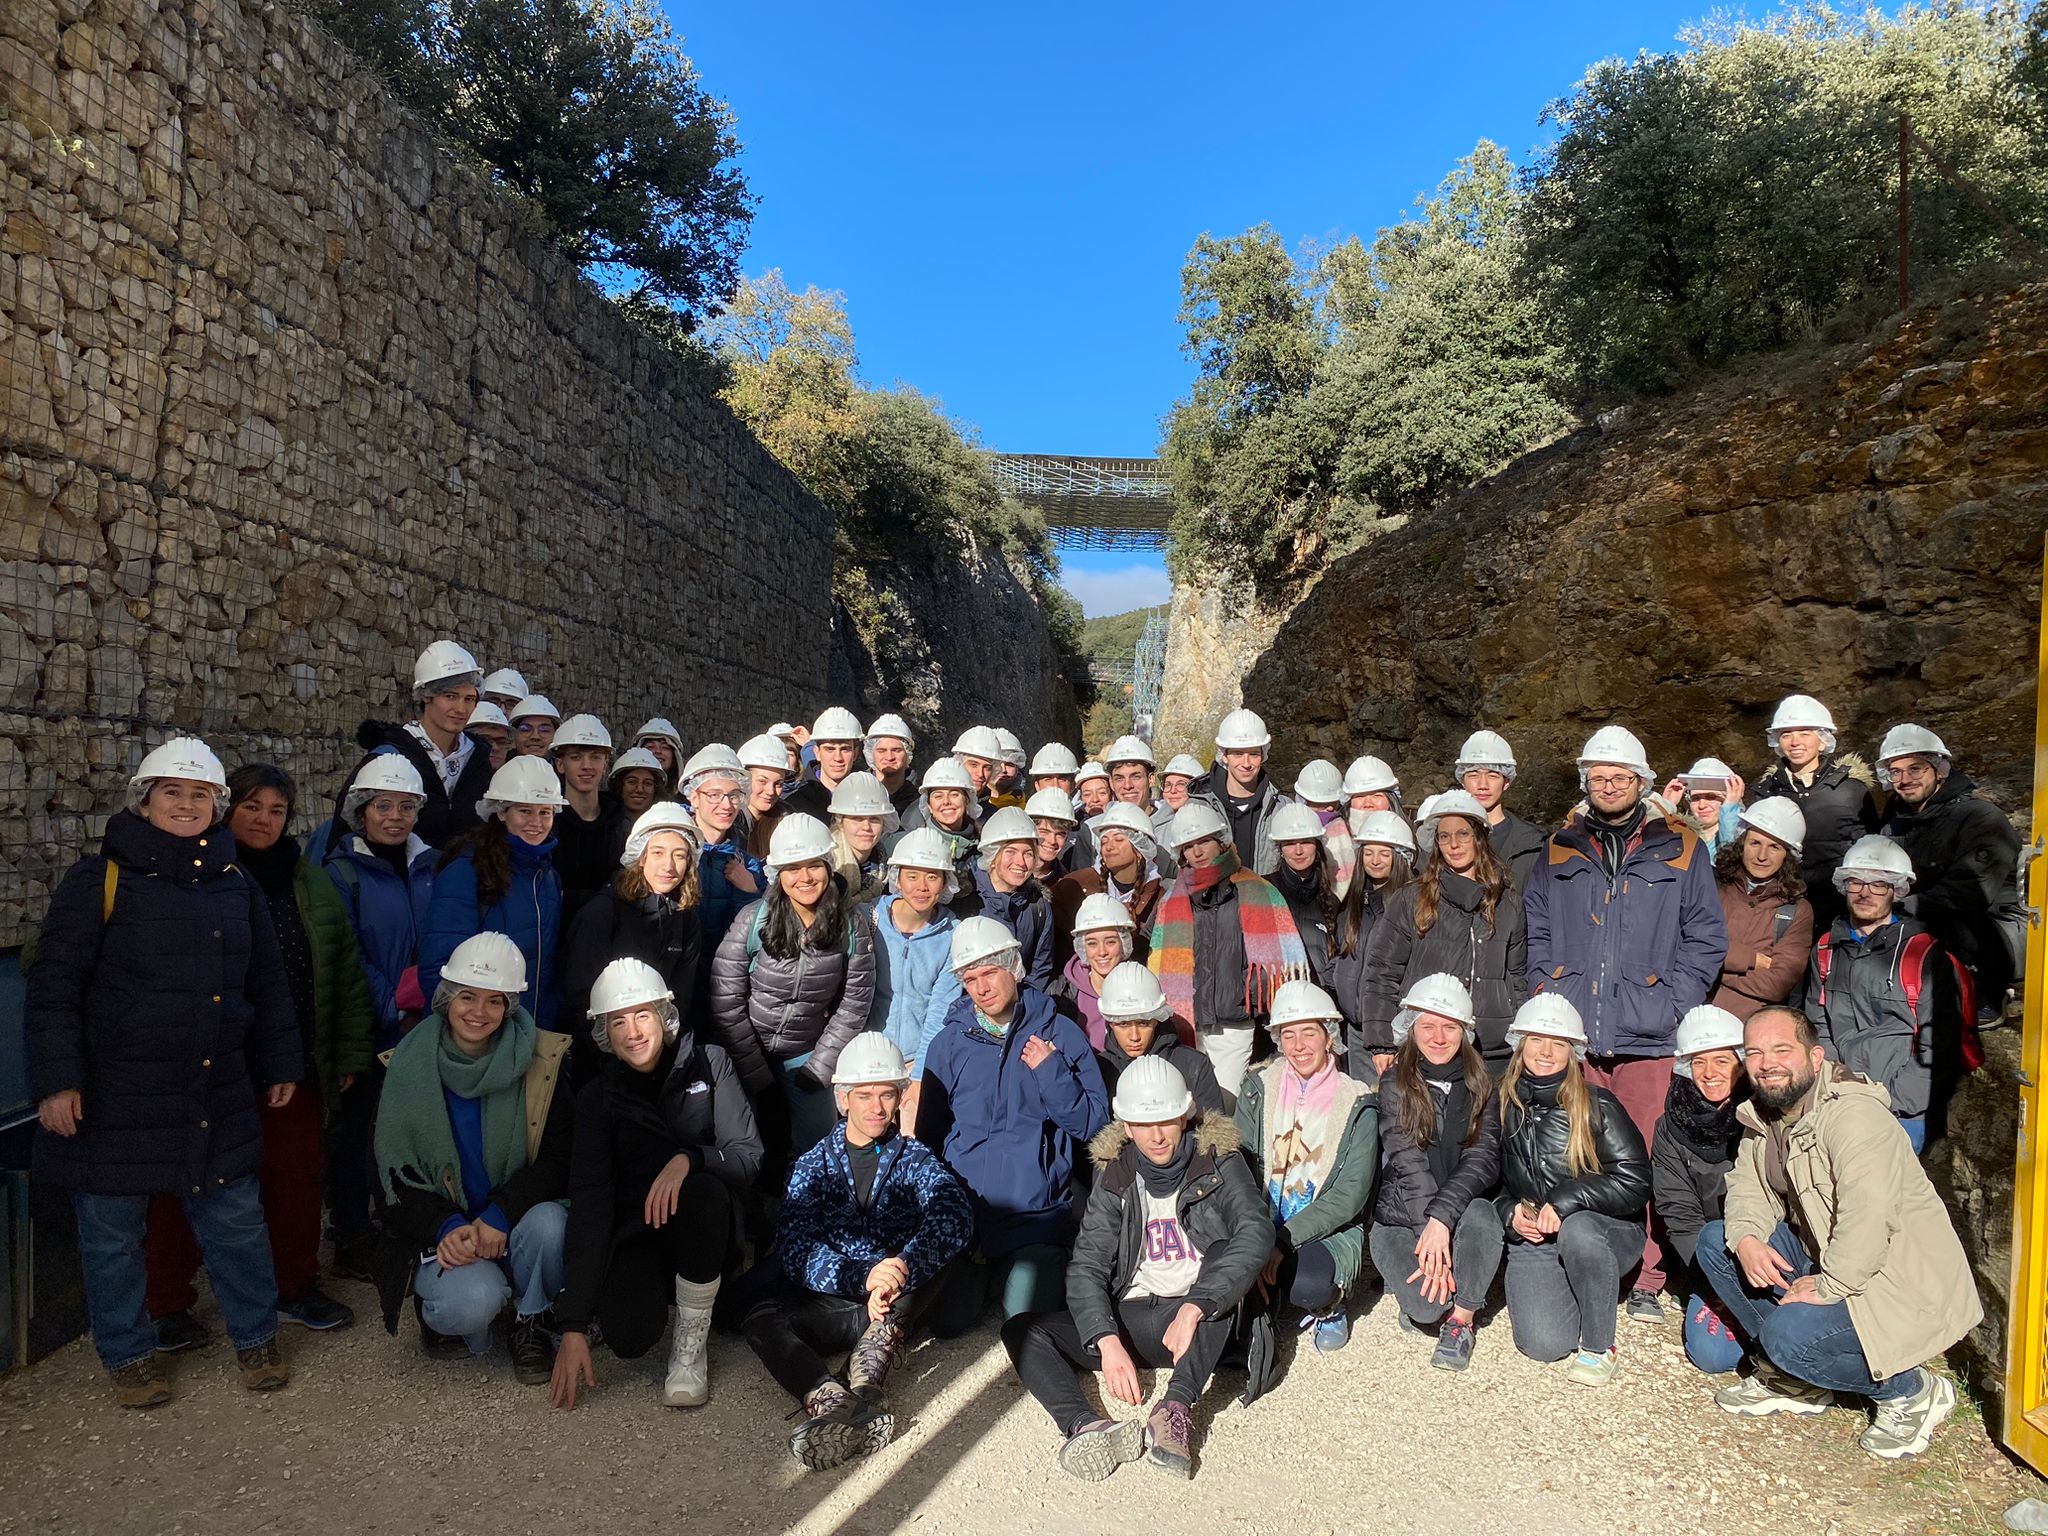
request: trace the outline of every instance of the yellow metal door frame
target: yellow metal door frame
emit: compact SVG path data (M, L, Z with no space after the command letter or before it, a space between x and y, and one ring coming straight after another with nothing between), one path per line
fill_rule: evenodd
M2025 885L2028 910L2023 1053L2014 1206L2010 1308L2007 1331L2004 1425L2004 1443L2038 1470L2048 1474L2048 1167L2043 1160L2042 1083L2048 1079L2048 1028L2044 1028L2044 1003L2048 1003L2048 925L2041 917L2048 909L2048 858L2041 857L2048 834L2048 670L2048 557L2044 557L2042 614L2037 671L2037 707L2031 833Z

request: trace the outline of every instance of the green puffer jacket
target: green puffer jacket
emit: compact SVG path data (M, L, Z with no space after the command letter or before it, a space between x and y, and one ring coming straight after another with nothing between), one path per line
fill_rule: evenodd
M1338 1283L1347 1289L1354 1285L1363 1265L1364 1213L1378 1167L1378 1126L1377 1083L1341 1077L1337 1092L1350 1102L1342 1107L1344 1127L1328 1178L1309 1203L1277 1230L1283 1245L1293 1250L1321 1240L1332 1254ZM1277 1099L1281 1074L1289 1069L1283 1059L1275 1059L1246 1074L1240 1088L1234 1117L1246 1158L1271 1208L1266 1166L1269 1149L1265 1105L1268 1096Z
M306 930L312 957L315 1003L315 1024L310 1065L328 1105L335 1103L341 1077L366 1073L374 1061L375 1009L345 901L325 871L302 858L293 875L294 898Z

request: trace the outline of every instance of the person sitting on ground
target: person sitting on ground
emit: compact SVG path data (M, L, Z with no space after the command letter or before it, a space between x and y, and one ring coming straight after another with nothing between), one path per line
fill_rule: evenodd
M1051 1309L1063 1293L1067 1251L1073 1229L1072 1184L1076 1152L1107 1120L1108 1103L1098 1066L1079 1027L1059 1015L1048 996L1026 983L1016 936L990 917L962 919L952 937L951 963L965 990L925 1053L918 1110L918 1133L969 1191L976 1215L976 1250L961 1261L932 1317L933 1331L952 1338L974 1326L991 1291L999 1295L1004 1316Z
M1825 1058L1813 1026L1790 1008L1766 1008L1745 1023L1744 1052L1753 1098L1737 1112L1743 1138L1726 1189L1724 1221L1708 1223L1700 1235L1696 1262L1758 1358L1754 1375L1715 1394L1719 1407L1743 1416L1823 1413L1836 1393L1871 1398L1876 1411L1859 1444L1873 1456L1892 1460L1923 1452L1958 1402L1954 1385L1929 1367L1983 1318L1973 1273L1946 1210L1888 1109L1884 1091Z
M516 1380L529 1386L548 1382L553 1364L551 1307L561 1286L574 1108L560 1077L569 1042L561 1033L540 1030L519 999L529 986L524 957L509 936L489 931L466 940L449 956L432 1000L432 1012L389 1053L373 1143L380 1174L385 1243L377 1277L386 1331L395 1335L402 1297L411 1289L423 1347L433 1358L484 1354L490 1347L493 1327L509 1301L515 1311L508 1339Z
M260 1392L284 1387L291 1378L276 1345L278 1297L257 1174L263 1159L262 1112L284 1110L308 1071L286 971L267 903L255 881L236 864L234 841L221 824L228 808L227 778L214 752L196 738L174 737L147 754L129 783L127 806L109 818L99 854L83 856L58 883L27 970L24 1015L27 1091L38 1107L33 1172L44 1185L67 1191L75 1214L87 1316L95 1350L123 1408L146 1409L171 1401L172 1387L146 1307L145 1232L151 1195L176 1195L196 1233L245 1386Z
M603 1069L577 1094L563 1285L554 1310L561 1337L551 1373L550 1400L556 1408L574 1409L580 1386L596 1386L590 1338L595 1326L619 1359L639 1359L659 1342L674 1301L674 1326L660 1400L668 1407L697 1407L709 1400L707 1333L722 1280L739 1256L739 1201L761 1170L762 1148L750 1105L722 1048L684 1027L670 980L642 960L621 957L604 968L589 994L590 1030L604 1056Z
M1103 1048L1105 1025L1098 998L1107 975L1131 959L1135 941L1135 927L1130 912L1114 896L1098 893L1085 898L1073 918L1073 951L1047 991L1061 1012L1081 1027L1092 1049L1099 1053Z
M1761 1007L1785 1002L1801 986L1814 939L1812 905L1807 901L1799 860L1806 823L1795 802L1776 796L1740 809L1737 833L1715 857L1715 876L1729 943L1710 1002L1743 1021Z
M1147 959L1151 927L1167 885L1160 875L1151 822L1140 808L1120 803L1108 807L1093 823L1094 867L1079 869L1058 882L1052 889L1055 969L1063 969L1074 953L1072 930L1080 906L1092 894L1109 894L1127 909L1134 925L1132 958Z
M1379 1175L1369 1236L1371 1259L1397 1305L1405 1332L1437 1336L1431 1364L1453 1372L1467 1369L1475 1344L1475 1315L1484 1306L1501 1262L1503 1238L1500 1216L1489 1197L1501 1171L1500 1109L1495 1082L1474 1047L1478 1027L1470 994L1456 976L1439 974L1423 978L1402 999L1392 1027L1398 1045L1393 1063L1378 1085Z
M1201 1110L1231 1114L1236 1102L1220 1088L1207 1057L1179 1037L1172 1025L1173 1017L1156 977L1142 964L1127 960L1116 965L1101 982L1100 1013L1106 1039L1096 1053L1106 1090L1113 1095L1122 1073L1138 1060L1153 1055L1168 1061L1180 1073Z
M1948 1100L1963 1070L1962 1037L1965 1020L1959 967L1918 921L1897 909L1913 887L1915 870L1902 849L1889 839L1876 834L1858 840L1843 857L1832 876L1847 908L1815 946L1805 981L1805 1010L1828 1057L1884 1090L1916 1153L1945 1132Z
M947 1269L973 1239L974 1217L966 1193L931 1149L897 1129L908 1071L900 1051L882 1035L870 1032L850 1043L834 1068L834 1091L842 1112L836 1134L825 1137L797 1161L779 1217L774 1251L739 1283L748 1298L741 1330L764 1367L799 1404L804 1420L789 1439L791 1454L815 1471L879 1450L892 1439L896 1422L885 1401L888 1378L901 1361L925 1312L942 1290ZM848 1355L844 1381L831 1371L826 1356Z
M1586 1047L1586 1028L1572 1004L1560 994L1544 993L1522 1004L1510 1032L1511 1061L1501 1083L1502 1187L1494 1202L1506 1228L1506 1300L1516 1347L1527 1357L1544 1362L1574 1357L1566 1379L1589 1386L1607 1386L1619 1370L1614 1329L1622 1279L1642 1258L1644 1213L1651 1190L1649 1155L1640 1132L1613 1093L1588 1081L1581 1063Z
M1147 1056L1132 1064L1119 1080L1115 1118L1090 1144L1097 1172L1068 1270L1064 1310L1023 1314L1006 1322L1002 1338L1018 1375L1063 1435L1059 1464L1075 1477L1095 1482L1149 1451L1153 1464L1179 1477L1192 1476L1191 1414L1229 1340L1235 1311L1271 1247L1271 1226L1252 1171L1241 1154L1238 1129L1219 1113L1201 1110L1177 1070L1162 1057ZM1107 1394L1134 1408L1143 1404L1138 1367L1172 1368L1163 1396L1147 1417L1116 1421L1099 1415L1079 1389L1076 1370L1100 1371Z
M1267 881L1241 867L1229 839L1229 822L1213 801L1196 797L1174 818L1172 836L1182 867L1155 920L1147 963L1158 976L1184 1038L1194 1038L1210 1058L1224 1093L1236 1094L1250 1062L1257 1030L1279 986L1308 976L1308 959L1283 896Z
M862 908L873 903L887 888L888 869L883 847L884 832L896 821L894 807L879 779L864 770L857 770L844 776L830 794L829 814L833 845L832 866L845 884L850 902Z
M1688 1289L1683 1334L1686 1355L1701 1370L1714 1375L1737 1369L1744 1351L1730 1314L1698 1273L1695 1259L1701 1230L1722 1217L1725 1182L1734 1163L1740 1132L1735 1116L1749 1095L1742 1061L1743 1025L1734 1014L1708 1004L1691 1009L1680 1024L1673 1078L1652 1155L1652 1196Z
M1283 1299L1305 1313L1318 1354L1344 1348L1351 1330L1344 1301L1361 1273L1365 1241L1362 1218L1378 1164L1377 1095L1365 1084L1343 1072L1336 1058L1343 1050L1341 1015L1327 993L1310 982L1298 980L1283 984L1273 1002L1270 1027L1279 1057L1244 1077L1236 1099L1235 1122L1253 1170L1265 1192L1271 1226L1269 1253L1256 1281L1257 1294L1274 1310Z
M1023 810L1007 805L991 812L982 828L972 887L964 887L952 907L957 917L986 916L999 921L1015 935L1026 964L1026 979L1040 991L1050 986L1053 978L1052 915L1048 890L1031 874L1036 858L1036 830Z
M918 1082L924 1057L963 990L951 967L951 939L957 923L947 904L958 891L952 856L943 833L923 826L899 838L889 856L890 893L875 901L868 916L876 936L874 992L868 1028L882 1032L905 1058L908 1079L902 1098L903 1131L915 1135Z

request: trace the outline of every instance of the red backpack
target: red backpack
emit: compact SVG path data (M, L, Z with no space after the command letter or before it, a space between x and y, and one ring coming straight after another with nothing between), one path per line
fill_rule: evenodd
M1956 979L1960 1019L1960 1059L1965 1070L1973 1072L1983 1065L1985 1056L1977 1021L1975 986L1972 974L1954 955L1944 952ZM1927 955L1937 946L1933 935L1923 932L1909 937L1900 948L1898 979L1910 1011L1915 1019L1914 1047L1917 1055L1919 1044L1918 1006L1925 980ZM1831 935L1823 935L1816 945L1815 966L1821 987L1816 1001L1824 1007L1832 956Z

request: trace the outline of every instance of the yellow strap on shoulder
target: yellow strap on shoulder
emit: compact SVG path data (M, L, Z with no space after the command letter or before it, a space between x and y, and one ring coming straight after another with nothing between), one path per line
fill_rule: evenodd
M103 925L110 920L114 909L116 888L118 880L118 865L111 859L107 859L103 884Z

